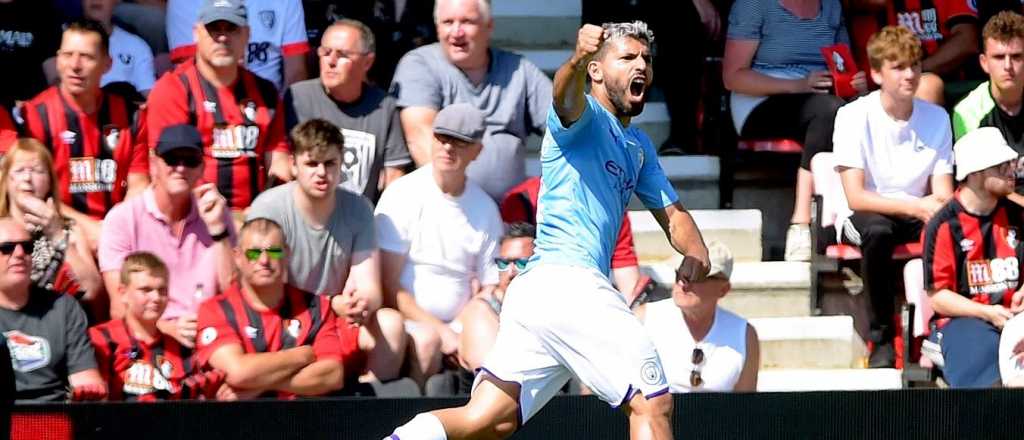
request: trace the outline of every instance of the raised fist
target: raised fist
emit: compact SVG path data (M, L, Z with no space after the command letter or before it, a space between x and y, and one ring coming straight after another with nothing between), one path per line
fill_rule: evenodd
M575 50L575 57L577 61L583 61L594 55L600 48L604 39L604 31L602 27L590 24L585 24L578 32L578 37Z

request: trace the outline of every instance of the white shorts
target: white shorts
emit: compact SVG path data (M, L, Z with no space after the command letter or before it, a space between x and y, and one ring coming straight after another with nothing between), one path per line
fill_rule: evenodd
M1024 314L1020 314L1006 322L1001 332L999 348L998 350L1000 375L1003 384L1007 384L1011 380L1024 376L1024 366L1014 360L1014 348L1024 337Z
M558 265L540 265L515 278L505 295L495 344L483 364L481 371L501 381L518 383L521 388L519 399L521 425L538 412L573 375L603 400L615 407L622 405L638 391L649 398L669 392L661 362L654 346L642 324L628 308L624 299L612 286L605 276L592 269ZM483 374L477 376L478 383Z

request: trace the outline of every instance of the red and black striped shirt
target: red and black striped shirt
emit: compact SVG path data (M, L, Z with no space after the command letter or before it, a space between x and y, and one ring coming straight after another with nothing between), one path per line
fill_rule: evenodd
M26 103L23 112L27 134L43 142L52 152L62 201L76 210L96 219L102 219L113 205L123 200L127 191L128 173L149 174L148 151L145 147L146 127L145 118L135 104L119 95L101 92L99 111L87 115L55 85Z
M132 336L123 320L112 320L89 329L89 335L95 351L99 370L108 385L110 400L141 401L152 401L173 398L180 388L184 379L193 373L192 351L183 347L172 337L161 334L161 338L150 343L141 342Z
M1009 308L1013 293L1021 286L1020 262L1024 255L1024 247L1021 242L1024 223L1024 211L1020 206L1002 198L993 212L985 216L978 216L967 212L959 202L960 192L957 191L954 198L935 214L928 224L924 236L924 274L925 288L931 291L950 290L976 302L984 304L1003 304Z
M155 146L164 127L177 124L189 124L197 127L203 138L205 153L204 182L215 182L220 193L227 199L229 207L235 210L245 209L264 188L267 180L266 155L276 151L289 152L289 147L285 138L283 104L274 85L240 67L238 78L231 87L217 87L203 77L195 66L194 60L183 64L157 81L149 96L148 107L159 110L148 113L150 147Z

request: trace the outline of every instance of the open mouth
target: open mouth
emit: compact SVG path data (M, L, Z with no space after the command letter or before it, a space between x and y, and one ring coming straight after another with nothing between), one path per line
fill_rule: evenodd
M629 88L630 94L637 98L641 98L645 92L646 86L646 80L643 76L639 76L632 79L629 84Z

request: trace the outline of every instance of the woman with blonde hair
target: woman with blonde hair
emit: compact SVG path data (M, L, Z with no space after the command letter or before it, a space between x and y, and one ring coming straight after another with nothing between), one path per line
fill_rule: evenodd
M53 183L58 181L53 166L53 158L47 148L35 139L21 137L9 147L0 162L0 217L11 217L23 225L32 235L34 242L32 253L32 280L36 286L57 292L71 294L83 301L86 309L94 320L105 320L108 308L103 304L102 281L96 264L73 222L61 215L59 199L56 187Z

